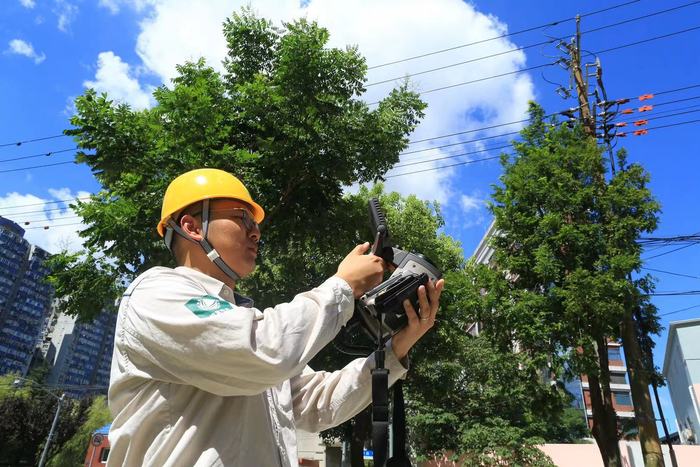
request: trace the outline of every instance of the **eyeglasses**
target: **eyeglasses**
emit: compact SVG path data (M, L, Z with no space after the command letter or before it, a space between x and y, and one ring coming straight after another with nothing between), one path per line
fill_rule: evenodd
M240 216L238 215L232 215L228 216L224 213L224 217L228 217L236 219L241 219L244 226L248 233L258 227L258 223L254 220L251 213L247 209L243 208L230 208L228 209L211 210L211 213L218 213L241 212Z
M210 210L210 214L217 213L224 213L235 212L240 211L242 215L232 215L228 216L225 214L223 214L223 217L229 217L233 219L241 219L244 226L248 233L260 225L255 221L251 213L247 209L243 208L227 208L225 209L214 209ZM198 211L188 214L195 217L201 216L202 211ZM181 213L177 220L178 225L180 223L180 219L187 213Z

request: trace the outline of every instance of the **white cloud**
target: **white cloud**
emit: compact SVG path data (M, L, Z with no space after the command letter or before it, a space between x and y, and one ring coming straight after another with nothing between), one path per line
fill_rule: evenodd
M84 86L95 89L98 92L106 92L110 98L126 103L137 109L143 109L148 107L152 104L151 89L142 87L133 73L128 63L122 61L122 59L111 51L99 53L98 58L97 70L94 81L88 81L84 82Z
M253 7L259 15L271 19L275 24L301 17L316 20L331 32L330 46L357 45L370 66L498 36L507 32L507 26L494 17L476 10L474 6L461 0L358 0L351 2L344 0L268 0L254 2ZM104 0L117 7L126 5L143 11L136 51L146 71L153 73L166 85L176 74L175 66L185 61L203 57L218 71L227 50L221 26L225 18L250 2L238 0L210 0L206 2L193 2L189 0ZM515 74L422 95L429 106L424 120L411 138L422 139L522 119L527 108L527 102L534 98L533 83L527 74ZM518 51L436 72L423 74L412 79L412 85L420 92L521 69L526 66L524 52ZM390 66L369 70L368 83L397 78L416 72L514 49L516 45L503 38ZM442 203L459 202L455 179L469 172L455 167L388 179L387 187L405 194L413 193L425 199L435 199ZM513 126L412 145L410 149L429 148L520 129ZM483 143L422 152L424 158L433 159L484 148ZM363 98L369 103L385 97L394 85L389 83L369 87ZM447 159L394 170L391 174L439 167L452 161ZM416 161L418 155L402 157L402 162ZM483 153L471 158L483 158L494 153ZM491 147L500 141L492 140L485 147Z
M460 203L462 210L466 213L477 210L482 209L485 205L485 201L475 196L465 195L467 194L462 194L460 198Z
M115 0L99 0L98 5L107 9L113 14L117 14L120 10L120 8L119 1Z
M111 14L118 14L122 6L129 6L137 11L141 11L147 6L155 4L158 0L99 0L98 5L109 10Z
M45 60L46 58L45 54L42 53L40 54L35 51L31 43L25 41L20 39L14 39L9 42L9 48L6 52L8 53L22 55L32 59L36 63L34 64L39 64Z
M63 32L69 32L72 21L77 17L78 11L77 5L73 4L66 0L55 0L53 11L57 18L57 27Z
M463 194L459 195L459 204L461 209L460 224L461 229L465 229L476 226L484 227L487 219L486 200L480 193L472 193L471 195Z
M64 249L74 252L79 251L82 246L82 240L77 233L86 227L66 203L50 203L51 201L70 200L79 197L87 197L90 193L82 191L74 192L67 188L49 189L49 196L44 197L29 193L23 194L12 192L0 197L0 215L17 223L25 230L25 238L31 243L37 245L51 253L56 253Z
M20 0L21 5L26 8L29 9L33 9L35 6L35 0Z

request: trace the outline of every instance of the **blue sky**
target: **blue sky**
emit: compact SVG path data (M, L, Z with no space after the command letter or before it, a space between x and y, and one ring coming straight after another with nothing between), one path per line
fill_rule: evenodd
M69 126L72 100L90 85L137 106L149 106L149 91L172 77L175 63L202 55L217 67L223 50L218 28L225 15L241 6L239 1L190 2L178 0L5 0L0 15L0 144L56 135ZM624 3L612 0L583 2L494 0L465 3L455 0L418 1L360 0L356 2L271 0L251 3L261 14L277 21L305 15L330 28L332 45L357 44L371 66L468 43ZM5 160L73 148L70 138L60 138L0 148L0 214L27 225L27 238L53 251L62 246L79 247L74 225L60 226L76 222L69 210L50 210L63 205L42 203L84 195L100 188L87 168L70 164L8 172L1 171L71 160L71 152L11 161ZM562 99L548 81L568 86L570 80L562 67L552 66L425 94L429 114L411 139L423 139L522 119L528 99L535 99L550 113L577 105ZM699 161L696 123L654 130L647 135L620 139L618 145L628 148L630 160L642 163L651 174L651 186L663 209L657 237L700 232L697 206ZM599 55L609 98L632 97L700 84L700 29ZM491 221L484 203L501 171L497 161L490 161L389 179L389 188L441 201L447 220L446 232L461 240L465 253L470 255ZM368 84L573 34L573 21L550 27L368 71ZM562 55L553 46L540 46L411 78L414 88L420 92L551 62ZM594 52L700 26L700 3L677 10L582 36L584 50ZM669 113L689 112L650 121L648 127L699 120L700 87L665 94L644 102L633 100L626 108L662 104L647 117L663 117ZM583 31L692 2L687 1L659 2L643 0L582 19ZM700 248L694 246L647 261L647 267L699 277ZM506 144L503 138L404 155L403 164ZM411 145L409 150L424 149L517 130L515 125ZM656 273L659 291L700 290L699 279ZM691 296L655 297L662 315L700 304L700 300ZM490 152L393 170L398 173L494 155ZM662 317L662 324L700 316L700 306ZM369 103L386 94L394 83L369 86L365 97ZM662 366L666 332L657 338L656 362ZM674 432L673 412L664 389L664 408ZM645 254L649 256L673 249L667 248Z

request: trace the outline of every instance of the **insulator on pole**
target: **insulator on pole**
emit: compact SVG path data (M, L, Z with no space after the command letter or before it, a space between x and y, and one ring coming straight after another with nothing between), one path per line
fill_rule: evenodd
M648 120L644 119L640 120L634 121L634 125L637 126L642 126L648 124Z
M643 101L648 100L653 98L655 96L652 94L642 94L644 95L640 95L638 99L640 100L638 101Z
M626 114L632 114L634 111L634 109L624 109L619 113Z
M641 112L651 111L653 109L653 105L646 105L638 108L638 111Z
M642 129L634 131L634 135L637 136L644 135L648 134L648 130L646 129Z

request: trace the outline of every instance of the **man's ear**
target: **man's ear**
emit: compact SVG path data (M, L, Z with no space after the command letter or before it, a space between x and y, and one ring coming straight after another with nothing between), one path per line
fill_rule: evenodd
M193 240L197 241L201 241L203 238L202 232L202 228L198 220L194 217L188 214L184 214L180 219L180 226L185 233Z

